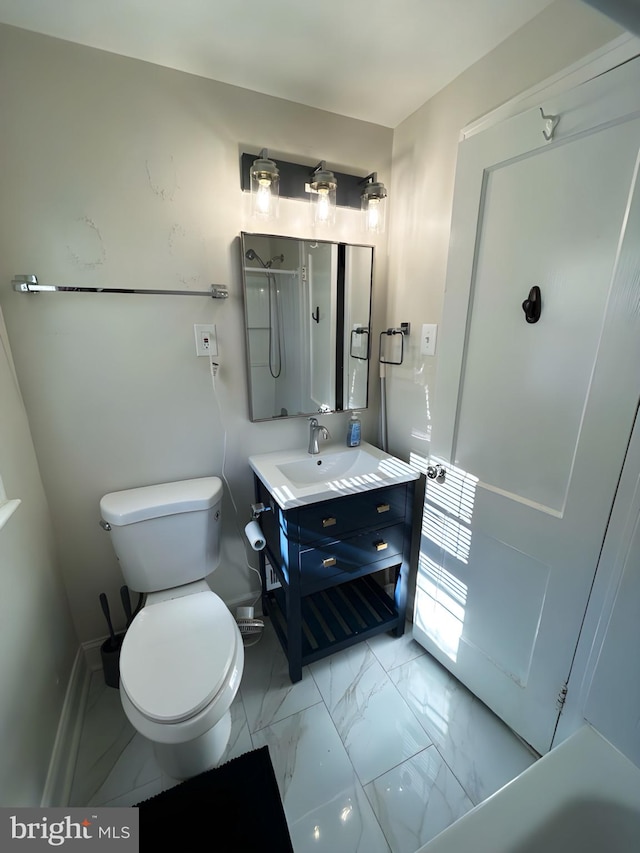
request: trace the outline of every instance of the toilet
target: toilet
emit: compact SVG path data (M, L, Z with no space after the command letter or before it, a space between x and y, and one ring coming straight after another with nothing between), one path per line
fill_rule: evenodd
M187 779L218 765L231 736L230 706L239 688L244 662L243 640L236 622L222 599L213 592L204 579L219 566L221 517L222 481L216 476L141 487L107 494L99 501L103 527L107 528L127 586L133 591L147 594L143 605L126 632L120 654L120 697L126 715L136 730L153 743L157 761L163 771L174 779Z

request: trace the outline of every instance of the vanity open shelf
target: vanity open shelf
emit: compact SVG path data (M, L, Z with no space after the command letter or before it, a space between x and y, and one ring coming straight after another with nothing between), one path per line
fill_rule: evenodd
M301 617L300 650L302 666L383 631L398 629L403 625L405 608L397 606L375 579L365 577L360 579L347 582L320 592L302 597L300 601ZM287 618L286 595L282 589L276 589L267 597L267 610L285 652L289 655L289 623ZM396 630L397 637L403 630Z
M263 585L263 610L271 619L289 662L289 672L292 682L301 680L303 666L379 633L391 631L398 637L403 634L406 613L415 481L419 475L397 459L393 477L367 480L362 477L355 478L360 488L340 496L337 480L332 493L331 481L318 484L318 492L297 503L286 489L269 487L258 473L270 470L260 466L271 454L250 459L255 475L255 497L266 509L259 517L266 545L260 556L260 568ZM282 586L271 591L266 590L265 557L269 562ZM393 458L373 448L385 462ZM385 592L392 583L393 598ZM339 495L326 499L327 494Z

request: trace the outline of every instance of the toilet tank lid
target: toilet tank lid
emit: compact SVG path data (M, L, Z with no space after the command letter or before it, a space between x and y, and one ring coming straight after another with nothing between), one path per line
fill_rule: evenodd
M113 492L103 496L100 502L100 510L103 520L115 526L122 526L163 516L209 509L222 499L222 480L214 476L153 485Z

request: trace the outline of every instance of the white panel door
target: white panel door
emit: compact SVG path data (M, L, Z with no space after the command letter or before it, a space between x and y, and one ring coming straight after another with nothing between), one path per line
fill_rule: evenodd
M640 137L640 64L636 60L543 105L546 112L560 115L554 140L546 142L539 110L529 111L460 144L430 461L446 465L445 483L427 483L417 583L413 636L540 753L549 750L558 716L557 701L570 668L640 396L640 193L636 190ZM527 323L522 305L534 285L541 288L542 312L538 323Z

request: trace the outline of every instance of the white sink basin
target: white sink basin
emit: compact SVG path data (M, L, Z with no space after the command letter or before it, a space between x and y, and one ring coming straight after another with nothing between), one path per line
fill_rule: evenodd
M308 456L304 459L287 462L277 465L282 474L295 486L305 486L347 476L366 475L378 468L379 459L368 452L363 447L338 451L334 453L320 454L316 457Z
M346 448L342 445L324 446L320 454L312 455L303 450L289 451L278 451L249 457L249 465L266 486L283 509L288 509L366 490L381 488L385 486L418 479L419 473L397 458L369 444L363 442L358 448Z

